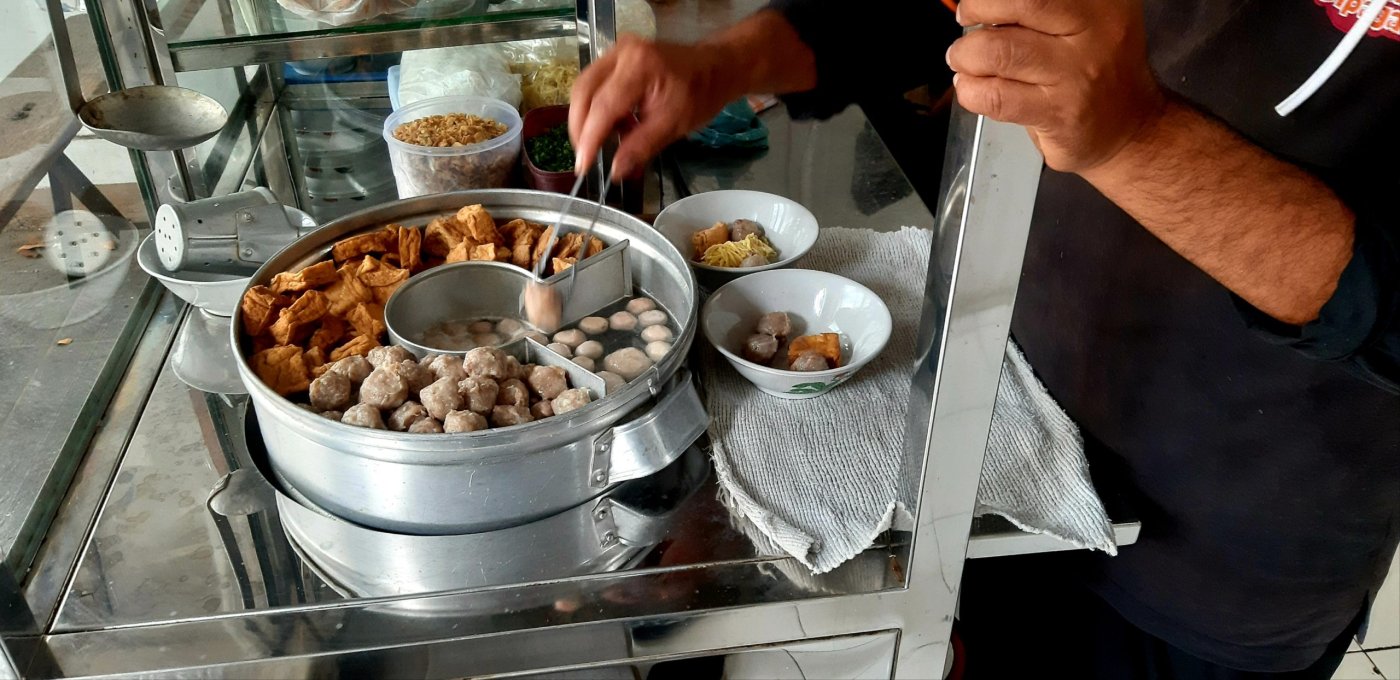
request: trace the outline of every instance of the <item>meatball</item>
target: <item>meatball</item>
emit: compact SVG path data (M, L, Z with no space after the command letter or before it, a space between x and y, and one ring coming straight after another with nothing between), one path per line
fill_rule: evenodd
M757 252L752 252L744 257L739 263L739 267L762 267L771 263L764 254Z
M672 342L674 338L674 334L670 328L663 324L661 325L655 325L646 327L641 333L641 337L644 342Z
M644 327L667 324L668 316L664 311L656 310L650 310L637 316L638 323Z
M779 347L779 340L771 335L764 333L755 333L746 339L742 348L742 354L745 359L754 363L765 364L771 361L776 354Z
M455 410L447 413L443 421L442 428L444 432L451 433L472 432L486 429L490 427L485 417L473 411Z
M596 335L601 334L607 331L609 327L609 320L603 317L589 316L579 321L577 325L578 329L589 335Z
M461 358L454 355L438 355L426 364L427 369L432 373L435 379L452 378L458 383L467 376Z
M577 329L561 330L553 336L554 343L561 343L567 345L572 349L577 347L586 340L586 334L582 331Z
M330 410L319 413L318 415L329 420L337 421L341 421L343 417L343 411L335 410Z
M492 410L491 419L492 424L497 427L505 427L532 422L532 418L529 406L513 405L498 405Z
M593 359L598 359L603 357L605 352L604 346L600 342L593 340L588 340L578 345L574 350L575 356L587 357Z
M525 331L525 326L520 320L509 318L504 318L496 323L495 332L499 335L506 338L513 338Z
M437 378L432 371L413 360L404 360L396 364L386 365L385 369L399 374L408 384L410 392L416 392L431 384Z
M529 379L529 386L534 393L547 400L552 400L568 388L567 375L563 367L550 366L548 367L539 367L533 371Z
M608 355L604 360L604 369L621 377L629 382L639 376L651 367L653 363L641 349L633 348L624 348Z
M593 358L586 356L576 356L571 359L572 362L585 369L591 372L596 369L596 363Z
M550 417L554 415L553 407L551 402L547 400L544 400L534 403L530 408L530 413L533 419L538 420Z
M369 364L376 368L380 368L386 364L395 364L404 360L414 360L415 358L411 352L404 348L399 346L381 346L370 349L366 357Z
M444 433L444 428L440 422L433 418L425 416L412 424L407 431L411 433Z
M613 314L609 317L609 325L612 330L619 331L633 331L637 324L637 317L630 312L620 311Z
M459 382L458 387L459 393L463 398L467 409L482 414L489 413L496 403L499 392L499 385L496 381L489 378L481 378L469 377Z
M529 407L529 389L522 380L511 378L500 383L496 404L500 405Z
M338 372L329 370L310 383L309 394L311 404L317 411L338 410L349 405L353 389L351 379Z
M341 422L350 425L375 429L386 429L379 410L365 403L361 403L351 407L344 412Z
M567 344L557 343L550 343L546 348L566 358L571 358L573 354L572 350Z
M657 341L646 344L645 351L648 358L655 362L660 362L671 350L671 344L663 341Z
M771 335L781 340L789 335L792 329L790 318L786 312L771 312L760 316L755 326L755 332Z
M467 353L464 359L464 367L469 377L486 377L500 380L508 377L508 371L505 353L497 349L489 347L479 347Z
M495 333L483 333L472 336L473 343L480 347L493 347L502 344L503 340L501 336Z
M386 421L388 429L401 432L406 431L416 422L429 417L427 409L417 401L406 401L391 413Z
M505 360L506 368L506 378L524 379L524 366L513 356L507 355Z
M610 393L625 386L627 381L617 374L604 370L606 371L599 371L595 374L603 379L606 391Z
M496 331L496 326L492 321L483 319L472 322L467 326L467 331L474 335L492 333Z
M764 228L758 223L752 220L746 219L737 219L729 224L729 239L732 241L741 241L751 234L761 237L765 236Z
M828 370L830 367L826 357L814 352L807 352L799 355L789 366L789 370L803 372L819 371Z
M579 388L575 388L564 391L551 402L554 414L559 415L582 408L588 404L591 400L590 395L587 389Z
M387 368L376 368L363 382L360 389L360 398L361 404L380 409L394 409L401 405L407 398L409 390L407 381L399 374Z
M364 357L357 355L351 355L337 361L327 370L339 373L350 379L352 383L357 385L363 381L374 368Z
M463 399L458 388L458 382L449 377L445 377L437 380L421 390L419 397L428 414L437 419L445 419L448 413L462 407Z
M549 337L544 333L537 331L529 331L524 334L524 337L531 339L542 345L546 345L550 343Z
M521 365L518 377L522 380L528 382L529 378L539 366L532 363L529 363Z
M653 310L657 308L656 302L650 298L640 297L629 301L626 307L626 311L634 315L638 315L644 312Z

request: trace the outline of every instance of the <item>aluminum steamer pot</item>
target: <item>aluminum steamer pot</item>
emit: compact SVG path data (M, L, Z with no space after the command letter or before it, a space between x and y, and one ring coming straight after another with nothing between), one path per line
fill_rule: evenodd
M703 431L708 420L689 376L677 376L696 332L696 283L684 257L662 236L645 223L613 208L603 209L595 233L609 244L626 238L634 284L668 311L679 327L672 351L659 363L625 387L575 412L517 426L466 433L417 435L355 427L332 421L303 409L269 389L250 369L239 314L230 328L238 354L238 370L252 400L274 476L318 506L353 523L395 533L441 535L484 532L522 524L575 507L623 481L649 476L675 460ZM424 196L392 202L344 216L297 240L265 263L251 278L248 287L267 284L276 273L295 270L325 258L336 241L392 223L415 227L470 204L483 204L499 223L518 218L546 224L559 217L560 195L536 191L493 189ZM565 224L576 229L585 228L589 215L570 215Z

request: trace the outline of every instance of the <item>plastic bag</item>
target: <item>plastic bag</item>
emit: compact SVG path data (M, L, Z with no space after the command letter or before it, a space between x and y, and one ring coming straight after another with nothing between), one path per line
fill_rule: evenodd
M301 17L333 26L340 26L368 21L385 14L391 14L411 9L418 5L418 0L278 0L278 4L290 12Z
M398 96L399 105L404 106L423 99L451 95L464 95L490 97L504 101L519 109L521 102L521 76L513 73L501 47L497 45L473 45L404 52L400 66Z

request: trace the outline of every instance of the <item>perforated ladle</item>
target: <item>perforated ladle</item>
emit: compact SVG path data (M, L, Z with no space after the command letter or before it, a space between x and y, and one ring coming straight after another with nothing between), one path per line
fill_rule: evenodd
M197 145L218 134L227 122L228 113L221 104L208 96L190 89L165 84L149 24L140 31L154 84L112 91L89 100L85 99L74 59L73 49L60 0L46 0L55 48L70 107L84 127L97 136L127 148L143 151L174 151L187 201L196 199L189 177L183 150ZM140 0L132 0L132 7L138 21L145 23L145 10Z

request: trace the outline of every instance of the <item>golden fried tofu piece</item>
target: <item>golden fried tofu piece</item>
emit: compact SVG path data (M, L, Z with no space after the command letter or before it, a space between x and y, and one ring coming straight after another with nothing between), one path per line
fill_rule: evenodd
M603 251L607 247L602 240L596 237L592 237L587 247L585 257L591 257Z
M729 229L727 224L723 222L718 222L713 226L704 230L696 231L692 236L693 259L700 260L708 249L712 246L727 242L729 238Z
M458 222L454 215L431 220L424 231L423 240L423 250L433 255L444 257L463 240L469 238L469 234L465 226Z
M308 370L314 372L315 369L327 363L326 351L319 347L313 347L303 353L303 362Z
M327 352L336 344L345 338L350 326L341 318L332 314L327 314L321 321L320 325L312 334L307 346L312 349L320 349Z
M248 335L256 337L265 333L275 321L280 310L289 304L289 299L275 294L266 286L255 286L246 292L240 304L241 318L244 330Z
M330 305L329 310L331 314L344 317L356 304L364 302L376 302L374 291L357 277L359 266L363 266L363 260L360 265L352 266L348 263L340 267L337 272L339 280L326 289L325 293Z
M473 261L499 261L503 262L510 261L511 255L511 250L493 243L486 243L473 248L468 258Z
M320 288L334 282L337 278L335 264L331 261L321 261L307 267L295 273L287 272L279 273L274 276L270 285L272 292L277 293L302 292L316 288Z
M376 338L368 335L358 335L345 344L331 352L330 361L334 362L346 357L354 355L365 356L375 347L381 346Z
M577 258L581 248L583 237L574 231L563 236L559 241L559 245L554 254L554 258Z
M398 287L409 278L410 274L409 270L388 266L373 258L366 258L357 272L357 278L371 290L375 303L383 305Z
M342 262L361 255L397 252L397 229L382 229L376 231L347 238L336 243L332 249L332 256L337 263Z
M554 236L555 232L555 228L551 226L545 229L538 238L531 253L531 261L537 263L543 258L547 256L546 249L551 247L550 241Z
M577 261L577 259L572 257L564 258L555 257L552 261L552 269L551 274L557 274L573 266Z
M495 221L486 209L481 204L465 206L455 214L456 221L465 228L469 236L480 243L494 243L504 245L504 240L496 227Z
M789 362L795 361L797 357L804 353L813 352L825 357L831 367L835 368L841 366L841 358L840 335L835 333L825 333L816 335L801 336L792 340L788 350Z
M411 272L418 269L422 262L422 233L418 228L398 226L397 231L399 266Z
M310 382L310 373L305 363L301 348L294 345L281 345L255 353L249 360L252 370L267 386L279 394L285 396L306 390Z
M329 310L329 302L327 296L319 291L311 290L304 293L286 308L280 311L277 321L270 327L269 331L274 339L281 345L294 344L309 335L312 325L323 317Z
M346 319L353 328L356 335L370 336L377 339L386 329L384 321L384 309L382 305L370 303L362 303L355 306L347 315Z

